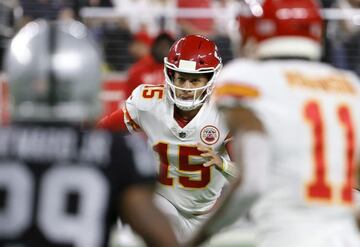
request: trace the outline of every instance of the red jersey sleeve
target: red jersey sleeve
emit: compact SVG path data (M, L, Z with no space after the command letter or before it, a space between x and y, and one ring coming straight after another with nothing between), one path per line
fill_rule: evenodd
M100 129L106 129L112 131L122 131L127 130L127 128L124 121L124 114L122 109L118 109L118 110L104 117L98 122L96 127Z

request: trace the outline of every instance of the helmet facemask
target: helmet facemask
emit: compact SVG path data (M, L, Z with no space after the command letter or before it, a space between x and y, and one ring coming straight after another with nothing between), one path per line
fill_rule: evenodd
M216 44L202 35L187 35L174 43L170 49L167 57L164 58L164 70L167 95L170 101L174 103L178 108L184 111L190 111L198 108L208 100L214 86L214 83L222 66L221 58L218 55ZM188 74L209 75L207 83L196 88L193 88L193 84L190 88L183 88L178 86L180 85L174 83L175 72ZM189 96L193 96L191 99L186 97L182 99L175 94L180 90L183 91L188 91Z
M192 71L180 70L168 62L166 58L164 59L165 65L164 72L165 76L166 86L166 90L168 98L181 110L186 111L190 111L200 107L202 105L208 100L213 90L215 81L221 68L221 63L215 69L211 68L206 69L202 69L198 71ZM208 80L206 84L202 86L195 88L183 88L175 85L174 80L175 72L183 73L196 74L202 74L207 76ZM176 93L178 90L185 91L189 92L189 95L192 95L192 99L187 99L185 100L178 97Z

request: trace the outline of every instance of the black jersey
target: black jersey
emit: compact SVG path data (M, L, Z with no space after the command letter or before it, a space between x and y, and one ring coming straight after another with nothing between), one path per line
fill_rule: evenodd
M156 177L154 164L144 142L137 136L129 136L101 131L80 131L75 128L67 127L23 127L0 128L0 246L43 247L96 247L107 246L107 242L110 228L115 222L117 217L118 202L121 191L134 184L147 183L153 183Z

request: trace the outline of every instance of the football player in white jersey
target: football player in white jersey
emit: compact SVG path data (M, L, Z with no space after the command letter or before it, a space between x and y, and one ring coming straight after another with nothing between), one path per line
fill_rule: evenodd
M327 64L317 62L321 54L321 36L323 23L315 0L265 0L260 3L256 1L247 1L251 5L244 5L239 20L245 50L252 46L252 59L238 59L225 66L217 82L215 93L218 105L225 115L231 131L234 131L234 153L242 155L234 159L241 167L241 177L233 182L229 193L222 205L192 240L193 246L219 231L226 222L250 210L257 227L256 244L261 247L360 247L359 232L355 225L354 206L355 170L359 161L360 141L360 80L354 73L337 69Z
M214 205L219 196L228 176L234 175L234 167L230 161L225 146L230 139L229 131L223 119L210 99L216 78L222 66L221 59L218 55L216 46L213 42L202 36L190 35L175 42L164 61L166 82L165 86L142 85L135 89L125 105L125 121L130 131L141 129L147 135L149 145L153 148L155 155L159 161L159 180L156 200L161 209L167 214L177 233L179 239L183 240L193 232L194 228L203 222Z
M156 200L160 207L168 216L178 236L182 240L192 232L196 226L202 223L214 206L221 193L223 187L228 179L236 175L236 167L230 160L227 149L230 139L229 131L223 118L210 98L217 76L222 66L221 58L217 55L217 47L211 40L199 35L188 35L175 42L164 60L165 64L164 70L166 81L165 85L141 85L135 89L124 105L124 119L130 132L141 131L145 133L158 161L159 167L158 187ZM107 126L115 126L111 122L119 118L112 118L116 113L109 117L102 120L100 125Z

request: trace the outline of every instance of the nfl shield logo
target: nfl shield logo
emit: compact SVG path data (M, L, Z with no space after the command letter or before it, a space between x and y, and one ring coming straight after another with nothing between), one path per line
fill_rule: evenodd
M186 137L186 133L184 132L180 132L179 135L180 138L185 138Z

